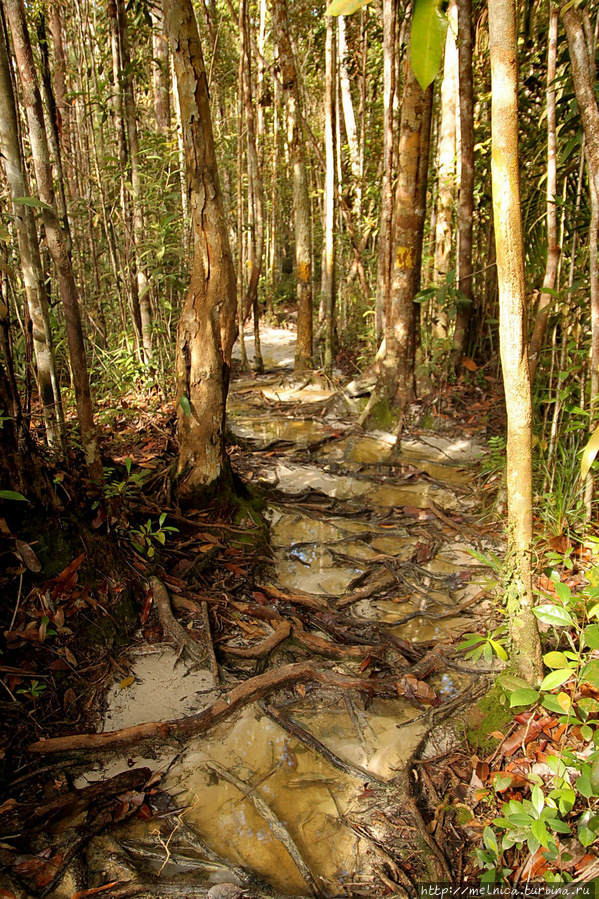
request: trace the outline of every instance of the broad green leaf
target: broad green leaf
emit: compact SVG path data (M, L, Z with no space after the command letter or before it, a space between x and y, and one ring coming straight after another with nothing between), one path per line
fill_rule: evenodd
M483 840L486 847L494 856L498 856L499 852L497 839L495 834L491 827L487 826L483 832Z
M15 491L9 490L0 490L0 499L4 499L17 501L21 501L30 502L27 498L20 493Z
M555 626L572 626L574 622L569 612L561 607L553 604L544 604L534 608L533 612L538 619L543 623Z
M333 0L326 10L325 15L329 16L350 15L367 5L372 0Z
M560 686L568 680L569 680L572 675L572 670L569 668L565 669L561 669L553 671L544 678L540 686L540 690L552 690Z
M40 200L36 198L30 197L25 196L13 199L13 203L30 207L34 208L38 208L47 210L52 211L52 207Z
M597 427L583 450L581 461L581 478L584 479L587 475L594 460L599 450L599 427Z
M498 658L506 663L508 660L508 655L504 647L500 643L495 640L489 638L489 642Z
M567 604L571 599L571 591L570 587L566 584L562 582L558 581L555 586L556 592L558 596L562 603Z
M599 815L593 815L592 811L589 809L584 812L579 821L578 826L578 837L583 846L587 847L597 840L597 835L599 831Z
M583 766L588 770L583 770L583 772L577 779L575 784L576 788L581 795L587 799L589 799L594 795L594 791L590 775L590 770L589 766Z
M448 20L446 14L441 11L441 5L438 0L415 0L413 8L411 31L410 54L412 68L418 82L423 90L427 89L438 73L442 64Z
M568 660L564 653L556 651L546 653L543 657L544 663L551 669L563 668L568 667Z
M519 706L526 706L536 702L539 698L539 692L529 687L521 688L510 694L510 707L513 708Z
M497 680L499 684L506 692L511 693L518 689L522 688L526 689L530 686L526 680L507 672L500 675Z
M542 706L548 710L561 715L565 711L558 697L552 694L548 694L542 698Z
M545 805L545 798L543 792L539 786L533 786L531 793L531 800L534 808L538 815L540 815Z
M586 626L583 632L584 642L585 646L591 649L599 649L599 623Z
M593 659L584 666L580 674L581 680L589 684L596 689L599 689L599 659Z
M590 776L590 784L594 795L599 795L599 759L596 759L592 766Z
M191 414L191 407L190 402L188 397L183 394L180 398L179 403L186 417L190 418Z

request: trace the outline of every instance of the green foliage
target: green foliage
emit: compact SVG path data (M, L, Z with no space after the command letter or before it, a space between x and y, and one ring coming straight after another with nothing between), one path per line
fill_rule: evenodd
M599 594L599 566L588 572L588 583L576 593L556 576L554 580L555 592L533 610L540 623L557 630L557 647L545 653L543 660L548 671L537 691L511 675L503 675L499 682L509 695L511 707L537 705L558 717L558 723L565 727L560 754L548 753L546 763L553 776L545 780L537 774L529 774L530 798L512 799L504 803L501 812L483 834L483 846L475 851L477 862L483 870L482 882L505 882L513 870L506 865L506 852L516 847L534 853L540 849L548 860L557 858L560 849L556 835L575 836L584 847L594 844L599 836L599 730L597 726L599 703L589 703L588 690L595 691L599 688L599 660L594 657L599 644ZM575 725L586 749L582 752L570 748L570 732ZM496 790L506 789L500 778L495 783ZM563 871L564 880L568 881L571 877Z
M161 513L157 524L153 524L151 519L149 519L137 529L131 530L130 535L132 544L140 553L145 554L148 558L152 558L155 554L156 548L155 544L164 546L168 533L178 533L178 528L164 524L168 513Z
M503 624L492 631L488 631L484 637L479 634L473 633L467 633L463 635L466 639L456 647L458 651L465 651L465 658L469 659L475 662L482 658L490 665L495 657L504 662L508 662L508 655L505 648L505 641L507 634L507 629Z
M413 7L410 48L410 58L413 71L422 89L426 90L438 73L442 65L448 21L447 16L439 0L415 0Z

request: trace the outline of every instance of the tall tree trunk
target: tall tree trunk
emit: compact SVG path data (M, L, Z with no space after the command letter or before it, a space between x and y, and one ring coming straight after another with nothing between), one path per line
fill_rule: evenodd
M425 209L423 201L421 161L428 149L432 85L424 92L416 80L410 61L406 58L399 147L399 169L396 189L393 232L393 257L390 293L387 305L385 330L386 348L380 371L384 393L391 403L403 410L414 399L415 331L416 318L414 298L418 288Z
M336 58L335 19L328 15L326 26L325 128L325 144L326 164L325 187L325 232L324 255L324 296L325 318L325 341L324 364L325 371L331 374L333 369L335 324L335 238L334 229L336 205L335 200L335 124L336 112L335 108L336 80L335 64Z
M585 149L590 177L599 195L599 110L594 91L594 76L580 10L565 4L561 13L570 53L572 74L579 112L582 122L585 139Z
M473 264L472 259L473 243L474 195L474 119L472 45L472 15L471 0L457 0L458 24L459 109L459 130L460 146L459 169L458 233L457 242L457 286L463 297L457 308L453 343L454 367L458 369L466 349L473 299Z
M127 16L124 0L116 0L120 42L122 68L120 74L122 82L129 154L131 185L131 196L133 216L133 240L136 266L143 352L143 356L145 364L151 364L153 355L152 338L152 319L148 280L142 253L144 238L144 219L142 199L141 173L136 105L129 47Z
M245 302L245 310L252 310L254 322L254 369L261 374L264 370L260 346L258 290L264 255L264 201L262 176L256 141L256 120L252 92L251 50L250 41L249 14L247 0L240 0L240 26L242 65L242 76L246 129L246 149L250 221L249 242L249 254L250 272Z
M346 36L346 20L344 16L338 16L338 39L339 77L341 102L350 158L350 166L353 178L353 194L355 199L352 209L358 221L361 214L362 200L362 190L360 160L360 149L350 86L350 79L347 62L348 48Z
M453 218L456 189L456 153L458 78L458 55L452 22L456 19L456 9L455 0L451 0L448 12L450 24L447 30L445 46L444 71L441 92L441 117L438 142L438 186L435 251L435 284L440 285L445 282L451 266L451 258L453 230ZM439 336L446 337L448 318L445 310L439 310Z
M390 291L392 248L394 155L395 136L394 121L395 76L396 70L395 52L396 42L396 0L383 0L383 54L384 108L383 162L382 195L378 244L377 287L375 317L376 338L380 340L384 332L385 311Z
M532 537L532 418L530 377L528 361L524 257L520 205L517 90L518 83L515 0L489 0L489 18L492 83L492 180L500 306L500 346L508 421L507 461L509 569L506 591L513 648L512 661L518 674L531 683L536 683L542 674L541 646L533 606L531 567Z
M98 481L103 479L103 471L95 429L77 286L56 211L52 174L40 95L22 0L4 0L13 39L13 44L21 82L39 198L45 205L42 212L46 235L47 244L56 268L64 310L79 423L86 464L90 477Z
M293 181L295 247L295 262L297 289L298 315L295 370L312 367L312 340L313 324L310 239L310 204L302 123L301 103L296 64L289 34L286 0L271 0L273 24L278 48L283 92L286 102L288 122L288 141Z
M71 104L68 98L66 79L66 60L63 36L64 31L61 10L59 0L51 0L48 4L49 27L51 34L54 53L54 65L53 69L57 122L62 152L61 156L63 163L70 200L74 200L77 195L77 187L73 164Z
M531 382L533 382L536 372L553 298L552 293L556 283L560 254L558 233L556 199L557 187L556 93L555 86L557 63L558 13L557 7L551 4L547 59L547 89L546 93L547 113L547 209L546 217L547 225L547 258L544 279L529 349L529 358Z
M206 75L197 24L191 0L165 0L164 7L166 28L176 71L186 158L186 173L194 236L194 258L189 292L180 318L176 352L179 454L177 466L178 494L186 504L215 493L221 485L229 484L231 475L224 441L226 400L232 347L235 336L236 282L234 262L230 249L217 168Z
M57 376L45 284L40 255L36 225L31 207L13 202L30 195L22 160L22 153L4 30L4 22L0 22L0 146L3 166L12 200L14 221L17 234L23 279L32 326L38 388L43 410L47 438L50 446L58 438L64 447L64 424L59 386Z
M157 2L152 9L152 13L154 20L152 34L153 59L152 64L154 113L157 131L164 135L168 135L170 131L171 114L170 105L169 74L169 64L168 41L164 32L164 16L161 2Z

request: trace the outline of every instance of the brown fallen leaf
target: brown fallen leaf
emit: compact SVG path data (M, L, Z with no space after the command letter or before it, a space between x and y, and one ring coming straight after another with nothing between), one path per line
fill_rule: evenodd
M41 563L30 545L26 542L16 537L15 542L17 551L19 555L28 569L36 573L41 571Z

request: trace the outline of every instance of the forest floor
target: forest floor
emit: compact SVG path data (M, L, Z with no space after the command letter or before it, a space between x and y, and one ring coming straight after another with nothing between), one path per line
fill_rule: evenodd
M0 702L4 783L0 795L0 897L187 896L233 899L240 895L413 896L418 882L478 880L470 854L490 816L483 799L505 716L495 698L484 700L498 664L465 662L457 647L465 633L486 634L495 621L496 582L480 555L501 551L501 527L479 475L487 437L498 430L504 408L493 379L473 378L415 404L399 444L385 427L366 430L356 424L368 398L359 378L292 373L293 333L283 329L264 329L265 376L238 372L231 384L228 412L232 466L246 488L236 506L180 512L170 493L169 471L175 451L173 406L158 396L126 396L118 412L105 408L104 457L111 460L103 500L57 471L59 491L80 509L77 526L0 521L1 554L12 561L1 584L11 602L0 669L5 696Z

